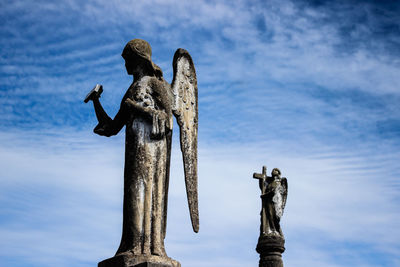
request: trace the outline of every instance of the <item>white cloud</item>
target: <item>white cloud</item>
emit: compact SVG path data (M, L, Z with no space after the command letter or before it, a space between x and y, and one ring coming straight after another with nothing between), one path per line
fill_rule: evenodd
M189 266L212 266L212 262L219 262L221 266L252 266L257 264L258 256L254 250L258 237L260 205L258 183L252 177L252 172L260 172L262 164L267 164L269 170L278 166L289 181L289 197L282 223L286 236L288 249L284 255L285 261L295 263L296 259L311 266L341 266L324 248L327 244L356 243L362 242L374 248L376 254L396 255L400 249L397 245L399 216L396 201L398 191L387 191L392 185L398 172L394 164L399 155L379 153L374 154L351 152L336 152L321 154L309 154L305 151L291 152L291 148L277 143L268 145L258 144L247 146L200 146L199 157L200 228L199 235L192 232L185 196L182 167L178 145L175 140L171 176L167 246L168 254ZM1 176L2 189L1 208L8 213L8 220L2 223L0 227L4 242L2 255L23 257L27 262L53 267L55 258L59 266L84 266L113 255L120 239L123 162L123 138L109 139L91 136L89 132L74 132L66 130L54 133L52 137L22 133L11 135L1 134L0 166L8 172ZM295 251L300 247L313 256L304 258ZM361 260L359 266L369 266L367 262Z

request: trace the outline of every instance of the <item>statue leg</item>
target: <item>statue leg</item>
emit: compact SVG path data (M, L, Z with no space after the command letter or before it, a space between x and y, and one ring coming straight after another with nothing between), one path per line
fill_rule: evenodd
M143 219L144 201L143 197L144 183L142 176L139 172L132 172L135 166L126 164L125 169L123 214L123 227L121 243L117 253L118 254L125 252L129 250L136 255L142 254L141 243L142 237L141 237L143 226Z
M152 254L161 256L165 256L166 254L164 246L164 242L163 225L164 215L163 208L164 210L165 192L166 188L164 187L166 176L166 163L167 157L166 146L166 142L160 142L157 148L157 159L158 157L156 172L155 170L154 175L153 182L154 180L153 197L153 203L152 224L152 228L151 232L152 236Z
M260 213L261 217L260 235L261 236L265 235L267 232L267 218L265 205L265 201L266 200L262 199L262 208Z
M143 198L144 183L143 179L138 179L138 181L135 181L135 185L128 188L132 197L129 204L131 210L129 211L131 214L131 219L128 220L129 226L128 226L131 230L130 232L132 240L132 243L130 247L134 255L142 254L142 231L143 227L144 205L144 196Z
M266 223L267 221L266 233L267 235L275 231L273 220L274 212L273 210L274 208L271 203L268 203L267 206Z
M274 206L271 202L268 206L268 221L270 234L275 235L279 235L279 220L277 217Z
M121 245L117 253L122 253L130 250L134 255L138 255L142 254L144 221L145 212L145 196L147 169L143 166L146 166L146 156L147 152L143 140L143 136L139 134L141 126L143 125L137 124L133 126L138 130L136 131L127 131L126 142L125 161L124 184L124 197L123 220L123 231Z
M276 234L281 235L282 229L281 231L280 224L280 218L275 215L275 218L273 218L274 230L275 228Z
M154 211L152 206L154 185L153 174L156 170L156 166L154 166L154 158L149 147L147 147L148 149L146 156L147 163L145 181L144 204L144 209L143 242L143 254L150 255L151 253L151 227L152 223L151 221ZM146 146L151 146L153 144L146 144Z

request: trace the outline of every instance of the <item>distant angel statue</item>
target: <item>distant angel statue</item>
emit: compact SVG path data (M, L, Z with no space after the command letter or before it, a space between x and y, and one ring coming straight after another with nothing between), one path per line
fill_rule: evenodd
M180 140L183 157L186 188L193 230L198 233L199 226L197 179L197 143L198 121L198 95L197 80L193 62L188 52L183 49L178 49L174 55L173 64L173 80L171 85L164 80L162 71L151 59L152 50L148 42L140 39L133 39L127 43L122 53L127 73L133 76L133 82L122 99L119 111L113 119L108 116L100 104L99 99L102 89L102 85L98 85L86 96L85 103L92 99L98 122L93 132L97 134L109 137L118 133L126 125L124 188L123 215L123 226L121 242L115 256L124 254L135 255L147 255L166 256L164 241L166 230L169 175L173 121L172 114L176 117L180 130Z
M288 187L286 178L281 178L281 173L278 168L274 168L271 173L272 178L268 176L266 189L265 193L262 197L265 201L266 221L264 233L268 234L283 235L280 225L280 220L283 214L284 209L286 204Z
M260 188L262 192L261 196L262 200L261 221L260 236L279 236L283 238L283 234L282 230L280 226L280 220L283 214L286 203L288 191L288 185L286 177L281 178L281 173L278 168L274 168L271 173L271 177L266 175L266 168L264 165L262 174L253 173L253 177L259 180Z

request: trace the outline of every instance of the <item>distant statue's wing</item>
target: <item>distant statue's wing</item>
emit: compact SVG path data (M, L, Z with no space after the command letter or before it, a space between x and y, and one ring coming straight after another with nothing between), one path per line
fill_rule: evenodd
M283 189L281 193L282 197L282 215L286 204L286 203L288 192L288 185L287 180L284 176L281 180L282 188Z
M274 207L276 216L280 219L282 217L284 210L286 202L287 196L287 179L285 178L281 178L279 185L278 183L274 189L274 194L272 198L272 200Z
M174 55L173 64L174 75L171 88L174 96L172 109L175 116L180 127L180 141L184 164L185 179L187 195L192 225L194 231L198 233L199 227L198 198L197 151L198 117L198 95L197 80L194 65L191 57L187 51L183 49L178 49Z

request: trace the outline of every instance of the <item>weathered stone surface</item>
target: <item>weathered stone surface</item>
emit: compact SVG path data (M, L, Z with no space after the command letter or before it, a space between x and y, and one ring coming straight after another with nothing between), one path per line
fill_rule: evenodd
M188 201L193 230L199 232L199 224L197 178L197 145L198 123L198 97L197 80L192 59L187 51L183 49L178 49L175 54L173 59L174 75L171 88L174 96L173 112L177 119L178 124L180 127L180 144L184 162L185 180Z
M256 250L260 254L260 258L259 267L283 267L282 254L285 250L284 245L285 241L283 237L279 236L261 236L259 239Z
M123 253L116 256L105 260L99 263L97 267L181 267L180 263L168 257L163 257L151 255L142 255L136 256L129 253Z
M103 261L101 266L112 266L104 264L125 264L121 266L132 266L139 264L171 264L175 267L178 263L167 257L164 247L164 241L166 233L167 211L169 176L173 119L172 115L176 116L180 128L181 146L184 164L185 180L191 219L194 231L198 233L199 227L197 182L197 143L198 121L198 97L197 80L194 65L188 51L181 49L176 50L173 62L174 74L172 86L164 80L162 71L151 59L151 47L145 40L135 39L128 42L122 53L128 75L133 75L134 79L123 98L119 110L114 119L110 118L101 106L99 98L103 89L101 85L97 85L88 95L84 101L92 100L99 124L93 129L96 134L109 137L118 133L126 125L123 214L123 225L121 242L115 257ZM141 261L145 258L151 261ZM154 262L153 259L162 260Z
M258 179L261 191L262 207L260 214L261 218L260 235L256 250L260 255L259 267L283 267L282 254L285 250L284 246L285 240L280 224L280 220L283 214L286 202L288 189L287 180L286 178L281 178L281 173L279 169L275 168L272 170L271 177L266 175L266 167L264 166L261 174L254 173L253 178Z

